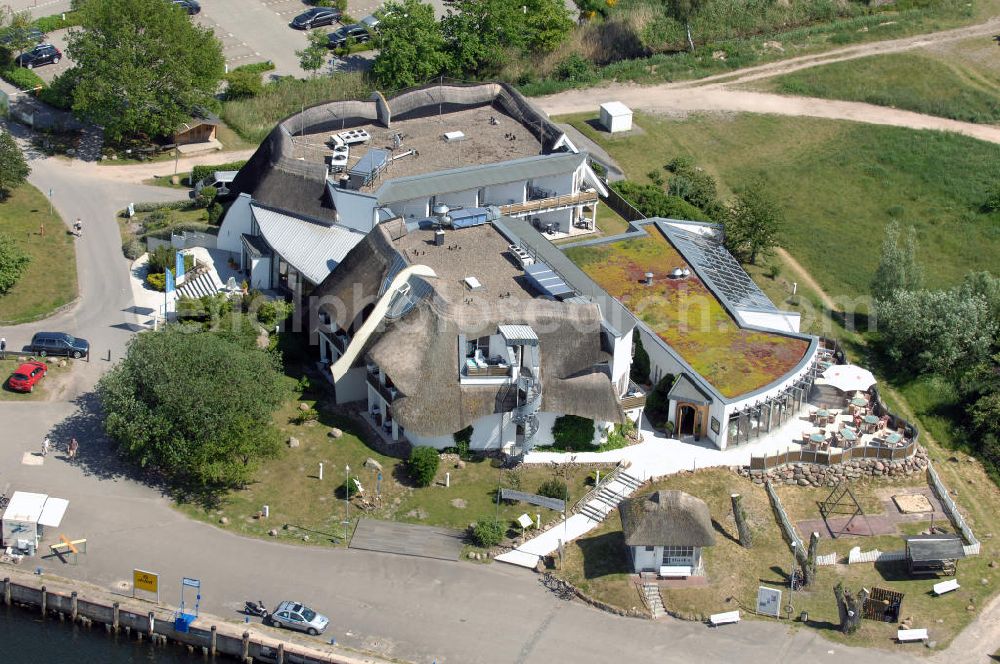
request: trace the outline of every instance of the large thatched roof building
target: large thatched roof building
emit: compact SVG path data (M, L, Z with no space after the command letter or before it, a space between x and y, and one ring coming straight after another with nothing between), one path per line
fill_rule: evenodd
M338 268L315 291L321 353L329 362L339 401L366 400L369 417L390 439L443 448L456 445L453 434L472 426L472 448L520 450L551 443L551 425L563 414L588 418L604 426L624 421L621 398L627 389L630 352L615 352L618 343L631 350L631 320L610 324L601 310L620 311L579 296L548 297L516 258L512 248L519 240L497 219L471 227L440 230L425 222L390 222L379 225L346 256Z
M705 502L684 492L661 490L645 496L623 500L619 507L625 541L635 573L654 572L663 577L688 577L705 575L701 552L702 547L715 545L715 537L710 512Z

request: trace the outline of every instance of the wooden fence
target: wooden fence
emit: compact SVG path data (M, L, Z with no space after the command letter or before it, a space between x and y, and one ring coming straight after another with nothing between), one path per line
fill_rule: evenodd
M917 441L912 439L906 446L892 448L869 445L853 447L848 449L823 451L802 449L788 451L774 455L756 456L751 456L750 465L750 470L765 470L790 463L808 463L828 466L838 464L855 459L875 459L892 461L909 457L916 451Z

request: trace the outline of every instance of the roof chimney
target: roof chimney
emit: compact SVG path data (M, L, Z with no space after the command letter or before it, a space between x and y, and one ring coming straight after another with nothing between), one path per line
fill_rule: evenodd
M647 285L652 285L654 274L651 272L646 272L645 274L645 278L644 283Z

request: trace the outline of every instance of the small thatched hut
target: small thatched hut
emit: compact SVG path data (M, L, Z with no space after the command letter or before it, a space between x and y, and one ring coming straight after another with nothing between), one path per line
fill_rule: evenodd
M619 506L625 540L635 573L654 572L663 577L680 577L705 576L701 552L703 547L715 545L715 538L709 510L705 502L684 492L675 491L658 491L649 495L625 500Z

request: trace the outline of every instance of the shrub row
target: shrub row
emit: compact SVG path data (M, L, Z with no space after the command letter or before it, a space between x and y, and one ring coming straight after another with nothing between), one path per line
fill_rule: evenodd
M7 67L0 70L0 78L17 87L23 90L31 90L37 88L44 88L46 83L32 70L31 70L11 64Z
M212 165L197 165L192 168L191 179L192 186L195 183L217 171L235 171L241 169L246 164L246 160L241 160L227 163Z
M38 18L33 23L34 27L47 34L58 30L80 25L80 13L76 11L70 11L63 14L57 14ZM62 17L65 16L65 21Z

